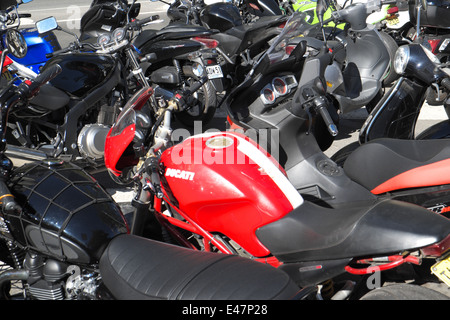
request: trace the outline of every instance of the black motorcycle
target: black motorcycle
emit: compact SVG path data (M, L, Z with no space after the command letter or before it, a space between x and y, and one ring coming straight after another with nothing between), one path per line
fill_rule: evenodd
M171 24L159 30L147 28L140 30L133 41L133 47L138 58L143 73L147 80L153 87L170 94L180 90L186 90L205 73L209 74L210 81L206 82L201 89L191 99L189 109L182 113L178 114L177 119L186 126L193 126L194 121L209 122L214 116L217 106L217 94L222 91L222 71L217 63L217 54L214 49L217 43L197 41L195 37L211 35L215 31L204 28L183 24ZM110 30L122 27L129 21L136 18L140 11L140 4L134 1L130 4L124 0L116 1L93 1L88 11L83 15L80 27L81 39L85 41L96 41L101 37L110 35ZM158 93L155 98L162 102Z
M7 136L8 146L8 153L20 158L29 159L41 159L58 157L78 162L94 168L102 166L105 137L124 103L135 88L148 85L130 45L134 30L157 17L151 17L140 21L136 20L122 28L118 28L112 31L111 38L101 38L97 44L81 42L77 39L67 47L53 52L41 71L43 71L57 64L64 70L42 88L37 96L30 100L28 108L19 111L14 110L10 113L8 121L9 132ZM41 33L60 28L54 18L51 17L37 22L37 28Z
M12 161L4 155L6 145L4 139L7 115L12 109L27 109L27 100L38 93L43 84L56 76L62 70L57 64L45 69L36 79L16 86L10 84L0 95L1 136L0 151L0 196L2 200L0 215L0 299L50 300L151 299L155 300L232 299L268 300L273 299L293 299L300 290L284 272L240 257L202 253L130 235L126 221L119 207L92 176L73 164L54 159L30 163L13 170Z

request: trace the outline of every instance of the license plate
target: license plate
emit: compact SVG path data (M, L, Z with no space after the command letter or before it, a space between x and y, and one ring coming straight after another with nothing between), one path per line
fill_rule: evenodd
M432 273L436 275L436 276L450 287L450 256L443 260L441 261L432 266L431 269Z
M218 65L213 65L209 66L206 66L206 68L208 79L212 79L221 78L223 77L223 74L220 66Z

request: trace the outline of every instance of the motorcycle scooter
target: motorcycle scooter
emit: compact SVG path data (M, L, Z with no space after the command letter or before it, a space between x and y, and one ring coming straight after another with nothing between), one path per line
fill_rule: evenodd
M22 83L18 87L10 83L0 96L1 137L0 151L1 163L0 195L2 199L0 217L0 296L4 299L49 300L110 300L114 299L149 300L224 300L229 299L250 300L293 299L299 293L299 289L284 272L240 257L202 253L130 235L126 221L119 207L93 177L74 164L55 159L29 163L19 168L13 168L12 161L4 155L6 145L4 138L8 113L12 109L27 106L26 101L38 92L42 85L56 76L62 70L57 64L43 71L36 79ZM220 280L215 274L221 273Z
M160 117L155 125L147 125L142 107L150 94L143 91L141 97L127 107L109 133L105 144L105 162L108 169L118 177L133 168L130 177L137 184L133 204L136 208L131 231L139 234L143 227L142 221L150 209L158 221L181 245L196 249L241 255L285 270L302 287L313 287L346 273L367 275L376 270L387 270L405 263L420 264L420 260L436 255L444 259L449 243L450 221L419 206L390 199L374 199L364 202L343 204L340 208L325 207L314 203L303 197L289 180L281 166L269 153L243 134L232 132L211 132L193 136L174 146L170 142L172 113L182 109L182 98L173 99L160 112ZM303 59L304 43L286 59L280 59L279 52L270 51L236 92L250 87L255 78L265 80L272 70L290 70ZM318 92L318 78L304 68L303 74L309 81L299 81L300 88L310 93ZM318 96L313 99L317 103L322 100ZM318 59L311 59L316 68ZM323 112L321 103L316 112ZM254 94L247 91L247 99Z
M445 139L450 137L449 119L446 119L438 122L420 132L416 132L416 126L422 107L426 100L433 108L442 106L448 115L450 102L448 96L450 89L450 77L441 66L437 57L429 50L421 44L409 44L400 47L395 57L394 62L400 78L391 89L387 92L367 118L360 130L358 140L352 143L335 153L331 158L342 167L348 156L361 145L379 138L386 138L416 140L437 139ZM434 101L429 100L430 95L436 97Z

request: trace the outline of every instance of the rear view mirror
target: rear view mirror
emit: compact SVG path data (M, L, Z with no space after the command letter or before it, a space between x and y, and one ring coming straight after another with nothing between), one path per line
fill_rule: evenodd
M20 59L24 58L27 53L27 45L24 36L19 32L15 29L9 29L6 34L5 40L7 48L9 49L9 53L13 55L15 57Z
M39 33L41 34L54 30L58 28L58 24L55 18L54 17L50 17L36 22L36 26Z

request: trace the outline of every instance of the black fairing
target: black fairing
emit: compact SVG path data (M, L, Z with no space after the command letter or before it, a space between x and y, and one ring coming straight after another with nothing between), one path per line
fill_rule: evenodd
M414 130L421 108L426 96L425 94L428 87L406 78L400 78L397 82L382 98L372 112L361 129L359 137L360 142L364 143L374 139L382 137L404 139L414 139L415 134Z
M428 85L448 77L448 75L433 63L428 57L421 45L417 44L410 44L409 47L410 53L410 57L408 63L404 72L408 77L412 77Z
M90 37L97 37L102 33L110 31L116 28L124 26L127 20L126 3L122 3L122 8L117 9L116 4L124 1L107 1L101 2L97 1L97 3L93 4L83 16L82 16L80 24L81 39L83 40ZM129 18L134 18L138 16L140 9L140 3L136 3L130 11Z
M167 40L151 42L148 42L142 45L139 49L142 54L152 53L156 53L156 58L152 59L152 63L155 63L176 57L187 53L194 52L201 49L201 44L195 41L189 40L177 39L179 40Z
M11 231L15 239L21 244L39 252L72 262L84 264L97 263L110 240L118 234L127 233L127 226L121 211L118 206L94 178L78 167L70 163L50 160L48 161L28 164L15 171L9 186L12 193L23 209L22 213L9 215L5 218L9 221Z
M446 0L427 0L427 10L421 10L420 21L421 26L437 28L443 28L450 29L450 1ZM416 7L414 1L410 1L409 8L410 17L411 21L415 24L417 23L417 12Z
M207 25L210 29L216 29L223 32L233 27L242 25L242 19L240 15L239 9L234 5L230 3L215 3L205 7L200 14L200 18L203 24Z
M46 70L51 66L57 64L61 66L62 72L51 81L51 84L55 87L67 93L68 95L78 97L83 97L93 90L99 87L111 77L116 66L116 61L111 56L105 55L100 55L92 53L71 53L56 56L47 62L42 71Z
M256 233L259 240L270 250L272 254L285 263L303 261L339 260L392 254L425 247L443 240L450 234L450 220L436 214L422 207L409 203L393 200L387 200L368 206L333 209L326 208L306 202L281 219L258 229Z

